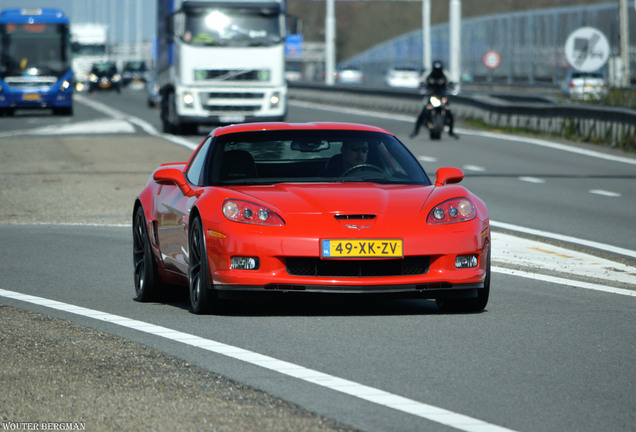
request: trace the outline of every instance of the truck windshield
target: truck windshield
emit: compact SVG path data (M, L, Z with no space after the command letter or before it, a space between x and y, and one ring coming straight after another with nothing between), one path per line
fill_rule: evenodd
M74 42L72 46L73 55L88 56L106 56L106 44L85 44Z
M199 9L186 12L184 32L181 39L188 44L197 45L237 46L270 45L281 43L283 39L282 28L282 21L279 14L268 11L244 9L237 10L225 9L203 10Z
M46 75L60 77L70 69L70 63L68 46L69 40L68 26L63 24L20 24L9 23L0 25L0 74L3 78L7 76L38 75Z

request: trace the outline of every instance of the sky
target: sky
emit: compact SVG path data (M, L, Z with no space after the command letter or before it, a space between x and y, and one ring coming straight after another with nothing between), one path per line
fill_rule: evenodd
M0 10L15 8L55 8L60 9L74 22L97 22L109 25L111 42L116 43L136 43L138 36L143 41L150 41L155 37L156 5L156 0L0 0Z

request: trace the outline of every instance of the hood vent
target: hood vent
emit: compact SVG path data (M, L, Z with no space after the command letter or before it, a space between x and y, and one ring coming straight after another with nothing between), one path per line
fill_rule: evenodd
M375 219L377 215L369 214L347 214L343 215L335 215L336 220L368 220Z

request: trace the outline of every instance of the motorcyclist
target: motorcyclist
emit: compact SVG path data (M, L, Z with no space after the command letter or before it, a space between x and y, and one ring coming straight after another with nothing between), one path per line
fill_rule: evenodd
M443 63L438 60L433 62L432 70L421 85L426 88L428 96L435 95L445 97L450 84L443 70ZM416 121L414 130L410 136L412 138L418 135L421 126L427 122L430 113L426 108L426 103L425 103ZM447 106L446 115L446 121L449 126L449 135L456 139L460 138L454 132L454 119L451 110Z

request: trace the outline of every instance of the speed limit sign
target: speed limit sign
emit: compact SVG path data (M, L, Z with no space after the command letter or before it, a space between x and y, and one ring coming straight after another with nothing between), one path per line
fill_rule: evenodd
M482 59L483 63L488 69L493 70L498 68L501 64L501 55L497 51L493 50L489 50L484 54Z

